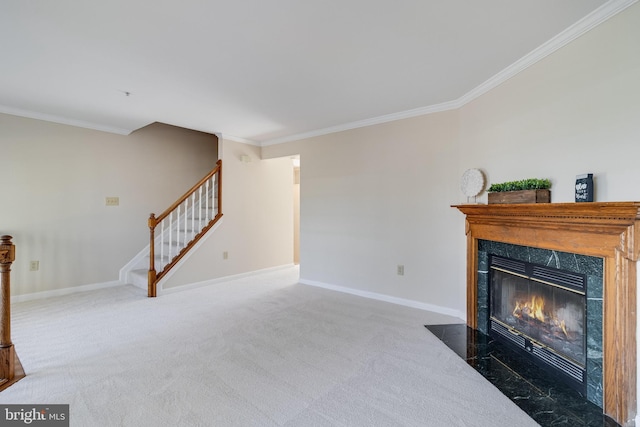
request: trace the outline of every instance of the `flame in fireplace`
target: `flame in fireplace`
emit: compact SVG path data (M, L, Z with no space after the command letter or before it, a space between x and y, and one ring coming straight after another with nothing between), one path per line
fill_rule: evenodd
M545 303L543 298L539 296L533 295L530 301L523 301L525 302L516 301L516 305L514 310L513 315L520 318L526 317L538 320L542 322L546 321L545 317L544 310Z
M556 325L560 327L565 335L566 336L568 337L568 333L566 329L566 325L565 320L562 320ZM556 321L557 323L557 320Z
M530 300L526 301L515 301L515 307L512 313L515 317L526 320L533 319L550 325L559 328L566 337L569 337L565 320L559 319L554 315L545 314L544 307L545 309L545 301L543 297L536 295L532 295Z

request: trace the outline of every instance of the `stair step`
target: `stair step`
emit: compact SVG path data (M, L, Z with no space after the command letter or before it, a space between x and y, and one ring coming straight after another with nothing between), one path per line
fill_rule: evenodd
M148 284L148 269L136 269L129 272L129 281L132 285L146 289Z

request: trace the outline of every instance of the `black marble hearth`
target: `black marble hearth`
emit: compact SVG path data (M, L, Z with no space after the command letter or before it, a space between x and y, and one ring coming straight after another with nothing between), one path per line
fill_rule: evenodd
M447 324L445 325L426 325L424 326L473 367L524 411L542 426L578 426L619 427L619 424L603 414L601 408L590 402L582 395L560 382L531 362L524 359L511 349L482 333L462 324Z

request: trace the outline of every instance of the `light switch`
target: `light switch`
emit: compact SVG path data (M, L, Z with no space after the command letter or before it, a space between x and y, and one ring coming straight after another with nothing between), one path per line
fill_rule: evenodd
M108 206L119 206L119 197L106 197L105 200L105 205Z

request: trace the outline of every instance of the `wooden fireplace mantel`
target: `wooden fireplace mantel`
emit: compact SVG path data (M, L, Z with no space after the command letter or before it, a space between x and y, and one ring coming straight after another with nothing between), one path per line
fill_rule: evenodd
M487 240L604 258L603 333L603 382L604 394L603 409L606 414L622 425L631 425L637 412L636 363L636 265L640 255L640 202L601 202L595 203L549 203L527 204L463 205L453 206L466 215L467 255L467 324L477 330L477 298L478 240Z

